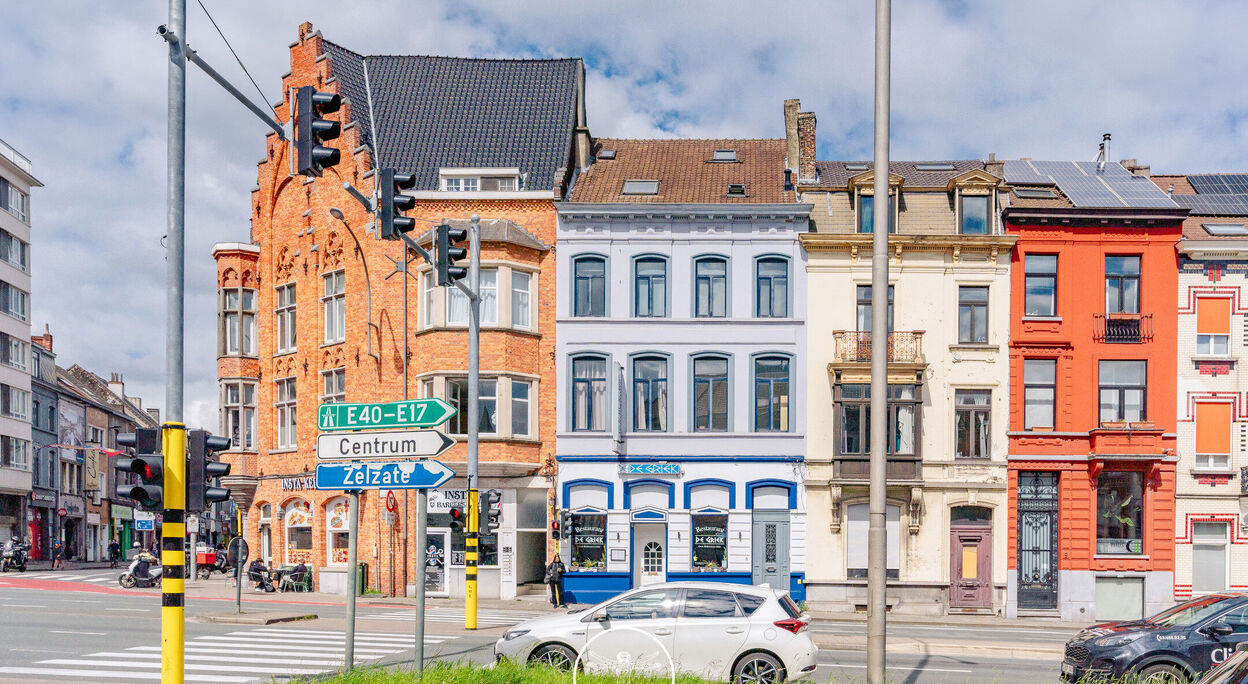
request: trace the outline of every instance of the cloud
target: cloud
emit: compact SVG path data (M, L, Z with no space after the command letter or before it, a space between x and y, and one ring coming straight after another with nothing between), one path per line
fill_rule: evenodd
M310 20L331 39L360 52L498 57L585 56L588 67L588 112L593 133L613 137L688 136L779 137L782 99L796 97L818 115L821 158L865 158L872 148L873 3L635 2L604 3L461 0L457 2L206 2L271 102L279 99L279 76L289 70L287 47L301 21ZM1103 132L1114 133L1114 157L1136 157L1161 171L1245 170L1248 94L1233 77L1246 67L1238 28L1248 24L1248 5L1233 2L1177 3L1000 2L899 0L893 4L892 149L895 158L1018 157L1091 159ZM4 3L0 10L0 135L34 160L36 175L46 184L33 197L34 328L51 323L61 364L78 363L101 374L119 371L146 405L164 405L164 293L166 48L153 29L166 21L167 4L153 0L124 3ZM213 243L248 239L248 200L267 129L193 67L188 71L186 419L194 424L216 425L214 266L209 252ZM195 1L188 4L190 45L247 93L253 90Z

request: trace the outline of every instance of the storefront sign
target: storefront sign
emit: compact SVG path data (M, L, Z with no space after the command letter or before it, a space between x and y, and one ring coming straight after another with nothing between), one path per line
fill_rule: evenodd
M315 489L315 476L308 475L299 477L285 478L281 479L281 491L299 491Z
M429 513L444 512L454 508L462 508L466 506L467 500L467 490L459 490L437 489L428 492L428 509Z
M41 504L47 504L43 507L48 507L55 505L56 497L55 493L45 492L40 492L36 491L32 493L32 501Z
M682 475L682 470L680 464L670 463L621 463L619 466L619 474L624 475L671 475L678 476Z
M112 504L111 509L112 517L117 520L133 520L135 516L133 507L116 504Z
M98 525L100 522L100 514L95 512L87 512L87 523L90 525Z
M84 508L83 500L79 498L62 495L60 503L60 507L63 512L58 511L59 515L71 517L82 517Z

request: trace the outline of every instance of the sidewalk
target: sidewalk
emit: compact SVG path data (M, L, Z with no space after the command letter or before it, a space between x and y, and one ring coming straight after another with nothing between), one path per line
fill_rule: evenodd
M64 571L110 569L110 562L106 560L102 561L86 561L75 560L64 562ZM27 572L46 572L51 571L52 561L48 560L31 560L27 562ZM117 567L123 567L129 564L127 562L118 561Z
M1033 644L1021 645L1007 641L976 641L972 642L947 639L933 639L888 635L886 642L886 652L896 653L948 656L962 656L971 655L1017 659L1060 661L1064 656L1064 644ZM822 651L865 651L867 646L866 636L849 636L841 634L812 633L811 638Z
M1046 618L1009 618L993 615L960 615L956 614L936 616L890 614L886 617L889 624L913 625L948 625L1011 628L1037 630L1048 630L1061 633L1073 633L1094 623L1090 621L1082 622L1067 622ZM813 621L824 623L865 623L868 616L864 613L817 611L809 611Z

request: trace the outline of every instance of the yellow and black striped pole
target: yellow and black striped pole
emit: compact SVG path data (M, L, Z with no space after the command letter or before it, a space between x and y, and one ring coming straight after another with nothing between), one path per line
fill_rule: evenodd
M167 422L162 425L162 451L164 458L164 472L163 493L164 505L161 552L162 573L161 648L162 684L184 684L185 601L185 553L184 548L185 526L186 429L183 423Z
M468 528L466 538L465 567L466 578L465 600L466 598L465 629L477 629L478 571L479 507L478 498L479 494L477 488L470 488L468 492Z

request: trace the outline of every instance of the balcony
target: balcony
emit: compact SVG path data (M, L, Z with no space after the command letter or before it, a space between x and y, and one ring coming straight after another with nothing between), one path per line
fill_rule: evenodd
M1152 314L1126 313L1094 313L1094 341L1112 344L1138 344L1152 341L1153 335Z
M872 333L868 331L834 331L835 349L834 364L870 363L873 344ZM925 331L895 331L888 333L888 362L902 364L923 364L922 345L922 337Z

